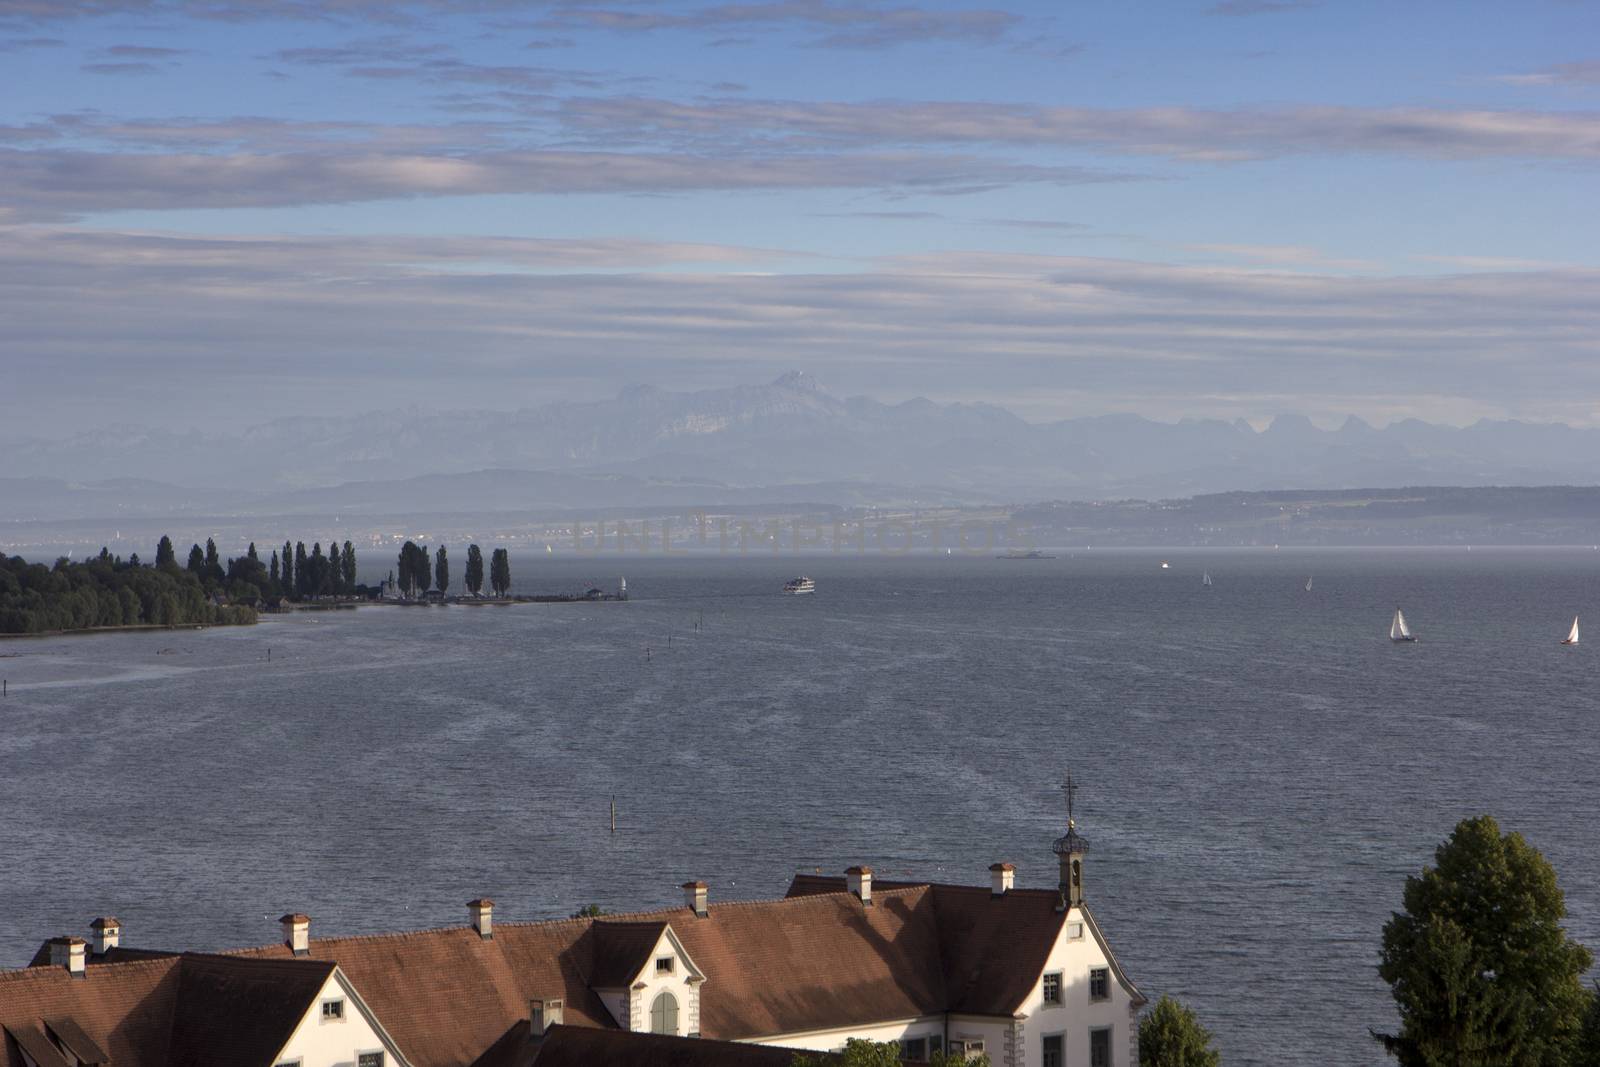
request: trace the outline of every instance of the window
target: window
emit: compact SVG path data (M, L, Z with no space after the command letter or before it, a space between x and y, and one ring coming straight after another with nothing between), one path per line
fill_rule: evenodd
M1052 972L1044 975L1043 980L1043 1003L1048 1006L1054 1006L1062 1004L1062 972Z
M1042 1049L1042 1067L1064 1067L1064 1039L1062 1034L1052 1034L1043 1036Z
M1109 968L1092 968L1089 974L1089 994L1091 1001L1097 1001L1109 999Z
M1090 1052L1089 1063L1090 1067L1112 1067L1111 1042L1112 1032L1110 1028L1103 1028L1090 1031Z
M321 1017L323 1021L338 1021L343 1019L344 1000L340 999L324 1000L321 1004Z
M655 962L655 971L657 975L669 975L674 973L675 965L675 959L671 956L657 958Z
M929 1035L928 1042L928 1049L930 1057L943 1051L943 1039L941 1034Z
M925 1037L902 1039L900 1043L901 1049L901 1056L902 1060L923 1061L928 1058L927 1041Z
M1083 924L1078 922L1068 923L1067 932L1069 940L1081 940L1084 935Z
M654 1000L651 1007L651 1033L676 1035L678 1031L678 1006L675 997L669 992L662 992Z
M359 1053L357 1059L357 1067L385 1067L385 1054L381 1051L369 1052Z

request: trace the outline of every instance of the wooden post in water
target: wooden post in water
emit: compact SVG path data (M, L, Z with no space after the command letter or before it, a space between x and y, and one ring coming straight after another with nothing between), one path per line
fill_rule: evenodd
M610 803L610 831L613 835L616 831L616 806L615 797L613 793Z

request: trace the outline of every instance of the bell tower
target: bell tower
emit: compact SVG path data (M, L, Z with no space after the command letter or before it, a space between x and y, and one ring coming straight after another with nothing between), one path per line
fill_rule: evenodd
M1083 858L1088 849L1088 842L1076 832L1074 809L1075 794L1079 787L1073 781L1069 771L1066 782L1062 788L1066 798L1067 812L1067 832L1053 842L1052 850L1058 857L1060 871L1057 910L1062 911L1082 906L1084 897L1082 875Z

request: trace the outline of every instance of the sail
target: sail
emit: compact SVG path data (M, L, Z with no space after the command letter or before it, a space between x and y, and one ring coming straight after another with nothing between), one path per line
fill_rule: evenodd
M1563 644L1575 645L1579 643L1579 621L1576 615L1569 633Z
M1304 587L1307 592L1312 591L1313 582L1313 578L1308 576Z
M1402 612L1397 609L1391 625L1390 636L1392 640L1402 641L1410 639L1411 635Z
M1203 573L1203 585L1208 587L1212 585L1212 580L1208 571Z

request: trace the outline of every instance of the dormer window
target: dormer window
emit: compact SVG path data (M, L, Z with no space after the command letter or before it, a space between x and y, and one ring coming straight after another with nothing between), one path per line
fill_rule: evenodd
M321 1017L324 1022L341 1021L344 1016L344 999L331 999L322 1001L321 1006Z
M669 956L658 957L655 962L655 972L657 976L672 975L675 971L675 957Z

